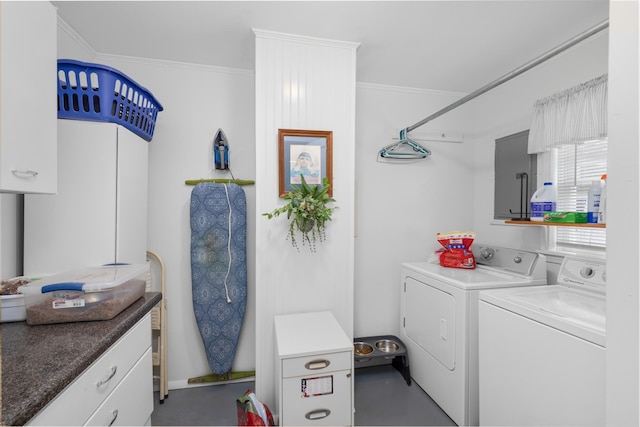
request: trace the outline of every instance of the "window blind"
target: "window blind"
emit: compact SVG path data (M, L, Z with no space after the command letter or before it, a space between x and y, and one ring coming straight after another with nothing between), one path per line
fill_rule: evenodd
M587 211L587 192L593 181L600 181L601 176L607 172L607 141L602 139L597 141L589 141L583 144L562 145L556 148L557 170L557 211ZM586 249L599 248L606 248L606 229L558 227L556 231L556 246L578 247Z

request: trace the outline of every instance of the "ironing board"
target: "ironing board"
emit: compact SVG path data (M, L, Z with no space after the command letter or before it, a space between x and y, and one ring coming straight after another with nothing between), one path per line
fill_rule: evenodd
M192 190L190 206L192 296L194 313L207 356L208 363L213 373L224 374L230 371L235 354L246 306L247 289L246 242L246 197L243 189L235 184L223 184L205 182L197 184Z

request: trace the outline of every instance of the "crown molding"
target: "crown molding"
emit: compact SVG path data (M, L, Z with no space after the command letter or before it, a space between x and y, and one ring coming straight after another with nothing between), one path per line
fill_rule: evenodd
M410 87L389 85L363 82L357 82L356 85L357 88L377 90L384 91L416 94L416 93L436 96L440 96L458 98L464 97L467 93L429 89Z
M290 34L253 28L252 29L256 37L261 38L295 42L338 48L352 49L357 50L361 43L322 38Z
M85 39L80 36L70 25L59 16L58 15L57 22L58 29L64 32L78 44L88 55L88 56L92 58L96 56L96 51L87 43Z

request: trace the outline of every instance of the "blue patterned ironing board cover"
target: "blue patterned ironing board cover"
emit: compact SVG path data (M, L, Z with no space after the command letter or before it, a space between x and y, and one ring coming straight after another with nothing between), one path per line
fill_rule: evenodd
M210 368L214 374L223 374L231 371L245 311L247 295L246 234L246 197L243 189L235 184L205 183L198 184L192 189L190 207L191 243L191 264L193 308L200 334L202 338Z

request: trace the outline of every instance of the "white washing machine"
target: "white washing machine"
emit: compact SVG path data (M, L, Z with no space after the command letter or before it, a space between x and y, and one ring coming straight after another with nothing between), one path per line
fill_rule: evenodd
M606 325L605 282L605 261L574 258L565 258L558 274L558 284L539 288L494 290L480 293L479 313L480 323L479 335L480 379L480 425L591 426L605 426L605 337Z
M411 365L411 376L448 415L457 425L478 425L478 295L481 290L510 287L546 285L546 260L544 256L533 252L501 247L474 244L471 248L476 258L477 268L472 270L448 268L429 262L408 262L401 265L401 339L408 349Z

